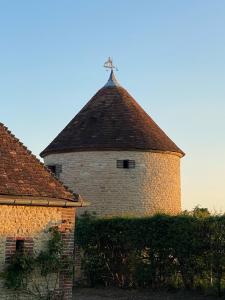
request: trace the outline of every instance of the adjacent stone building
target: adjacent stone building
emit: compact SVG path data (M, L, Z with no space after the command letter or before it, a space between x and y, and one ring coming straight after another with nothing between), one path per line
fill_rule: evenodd
M45 164L51 168L65 185L81 194L92 203L87 210L102 216L109 215L147 215L160 212L172 214L180 213L181 207L180 178L180 158L185 155L141 107L134 99L117 81L112 69L108 82L104 85L41 154L44 159Z
M72 256L74 248L74 236L75 214L76 207L80 207L82 204L78 195L74 195L57 180L45 166L36 159L19 140L14 137L4 125L0 123L0 268L2 272L5 267L15 253L19 249L28 253L38 253L46 247L49 237L49 233L48 229L56 225L62 233L62 237L64 242L65 255ZM61 272L57 286L58 292L63 291L65 300L72 300L72 279L70 274ZM15 294L4 288L2 279L0 281L0 300L15 299ZM25 299L33 299L32 295L31 297L25 297ZM23 299L22 295L19 299Z

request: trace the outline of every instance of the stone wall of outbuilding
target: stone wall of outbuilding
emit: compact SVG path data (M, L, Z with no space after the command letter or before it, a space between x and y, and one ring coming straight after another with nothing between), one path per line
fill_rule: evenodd
M110 215L148 215L161 212L171 214L178 214L181 210L180 171L180 159L179 155L169 153L134 151L83 151L78 152L51 154L47 155L44 159L46 165L59 165L61 170L59 177L61 181L75 192L81 194L86 200L91 202L90 206L83 209L79 209L79 214L85 211L94 212L101 216ZM129 169L117 168L117 160L135 160L135 168Z
M15 253L16 247L16 240L24 240L25 251L36 254L45 249L50 236L48 231L50 227L58 226L61 232L65 247L65 254L72 258L74 247L74 236L75 214L75 208L37 207L1 205L0 208L0 272L2 272L9 261L11 256ZM68 276L66 272L59 275L58 289L64 291L64 300L72 300L72 278ZM10 300L15 299L15 293L12 292L4 288L2 279L0 282L0 300ZM18 299L33 299L33 297L20 295Z

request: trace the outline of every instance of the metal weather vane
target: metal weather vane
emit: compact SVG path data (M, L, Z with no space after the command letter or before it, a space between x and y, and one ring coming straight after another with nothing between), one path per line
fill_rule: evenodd
M113 71L113 69L116 69L117 72L118 70L113 63L112 59L110 56L107 61L104 63L104 66L108 72L109 68L110 69Z

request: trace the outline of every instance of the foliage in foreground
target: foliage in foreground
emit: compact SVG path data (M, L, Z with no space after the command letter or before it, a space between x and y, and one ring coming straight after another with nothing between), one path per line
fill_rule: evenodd
M99 219L87 216L79 219L76 230L76 239L83 251L83 270L89 284L93 286L99 285L125 287L149 287L155 289L175 289L179 288L194 289L199 289L204 292L215 292L220 296L225 293L225 216L210 216L207 210L196 208L192 214L186 212L179 216L156 215L151 217L133 218L111 218Z
M6 288L12 290L16 293L30 295L34 299L50 300L55 299L62 299L64 295L60 295L57 290L60 272L67 270L69 271L69 264L71 267L72 263L62 258L63 250L63 243L61 234L57 228L53 227L49 231L51 235L46 250L41 252L36 256L25 253L16 253L12 258L3 275Z

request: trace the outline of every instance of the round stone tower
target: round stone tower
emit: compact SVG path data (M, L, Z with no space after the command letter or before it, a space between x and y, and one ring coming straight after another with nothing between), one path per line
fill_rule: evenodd
M92 204L84 209L102 216L109 215L148 215L160 212L172 214L178 214L181 210L180 177L180 159L184 154L159 127L124 88L120 86L115 77L112 69L108 82L93 97L41 154L45 163L65 185L82 195Z

